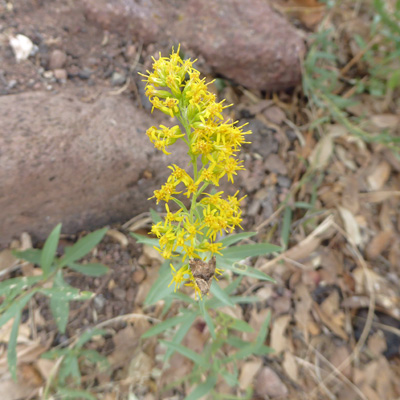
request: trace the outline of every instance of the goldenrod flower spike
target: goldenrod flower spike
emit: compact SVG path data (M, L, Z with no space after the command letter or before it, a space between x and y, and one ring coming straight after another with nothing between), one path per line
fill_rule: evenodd
M222 256L223 244L217 241L217 235L232 232L242 222L240 204L238 192L224 200L222 191L212 194L205 192L208 187L218 187L221 179L226 176L228 181L233 183L238 171L244 170L243 163L236 158L246 136L252 132L243 132L243 126L238 127L236 122L224 121L223 110L230 106L224 104L225 100L216 103L216 96L208 90L208 85L193 66L195 61L181 59L180 47L168 57L153 58L153 68L144 75L146 86L145 91L154 109L158 109L172 118L176 118L179 124L169 127L163 126L148 128L147 135L154 146L168 156L173 155L168 149L180 139L186 144L191 162L190 170L174 163L167 167L172 171L166 182L160 189L154 191L155 202L165 201L166 215L162 221L153 225L151 233L157 236L159 245L157 249L164 258L180 257L182 262L188 259L212 260L214 273L220 275L223 271L215 267L214 253ZM183 282L194 289L195 295L202 299L203 292L198 285L187 262L178 271L171 263L172 280L170 285L175 284L174 290L178 289ZM188 210L175 195L182 194L189 199L191 205ZM178 211L172 212L169 206L170 200L180 205Z

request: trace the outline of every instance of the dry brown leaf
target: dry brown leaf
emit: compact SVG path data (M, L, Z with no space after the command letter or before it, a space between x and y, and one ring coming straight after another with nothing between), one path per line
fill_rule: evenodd
M121 245L122 248L126 248L128 246L129 242L127 237L121 232L117 230L113 229L109 229L106 233L106 235L112 238Z
M204 349L204 345L209 338L209 331L204 326L202 320L198 320L193 323L185 337L182 344L194 351L198 353L202 353Z
M289 7L285 9L287 12L292 13L307 27L311 29L315 27L322 19L325 11L325 5L321 3L317 0L292 0Z
M400 197L400 191L374 191L376 192L362 193L360 195L360 199L367 203L379 203L391 198L396 197Z
M360 207L358 193L359 195L359 190L358 179L354 176L350 176L345 178L345 184L342 196L342 206L350 211L351 213L356 214L359 212Z
M17 347L17 355L18 365L25 363L31 363L36 361L40 356L43 353L47 350L50 345L51 341L45 345L46 346L41 345L39 341L29 341L28 343L18 344ZM8 370L8 366L5 353L0 356L0 375L4 373Z
M296 286L294 295L295 301L295 311L294 315L297 323L298 328L302 330L304 335L305 340L308 344L308 325L310 318L310 312L312 305L313 301L306 286L302 282Z
M391 265L398 274L400 275L400 239L397 239L397 241L394 241L390 249L389 254L389 261Z
M344 320L344 315L342 311L335 305L335 297L332 297L333 300L328 299L332 296L329 296L324 302L323 304L328 300L325 307L326 311L316 303L313 304L313 309L321 320L323 324L329 328L332 332L347 342L348 336L342 327ZM334 309L336 308L336 314Z
M369 186L372 190L380 190L385 184L389 178L390 176L391 171L391 167L389 163L385 161L382 161L373 170L371 174L367 177L367 181Z
M384 335L382 331L378 329L378 331L370 335L368 339L368 348L371 353L372 354L378 357L382 355L382 354L387 348L386 340Z
M242 367L241 370L239 378L239 387L243 390L248 389L246 388L251 387L254 385L252 385L254 378L260 369L262 365L262 360L258 358L257 360L245 362Z
M22 381L16 382L12 378L8 379L0 380L0 391L2 400L18 400L30 398L34 397L38 392L38 388L33 388L28 385Z
M398 115L390 114L378 114L380 115L375 115L371 117L371 120L374 125L378 128L383 129L391 129L395 128L399 125L400 121L400 119Z
M28 232L23 232L20 237L21 245L20 250L23 251L29 249L31 249L33 246L31 237Z
M289 259L298 261L310 255L314 251L315 251L323 240L327 239L333 235L333 230L331 229L334 223L333 216L329 216L312 232L304 239L296 245L285 252L283 255ZM265 266L261 267L265 269Z
M152 260L153 261L156 261L160 263L162 263L164 259L162 257L158 251L153 247L148 245L144 245L143 248L143 252L142 257L145 257L146 261L147 262L143 265L151 265ZM139 259L139 263L141 263L140 261Z
M124 385L134 385L132 386L140 385L144 385L150 377L154 364L154 359L142 351L140 351L135 353L132 359L130 360L127 377L120 382Z
M323 137L316 145L308 159L310 163L312 168L318 169L324 169L327 165L333 152L333 136L328 134Z
M285 351L282 365L286 373L289 377L291 379L295 382L298 382L298 366L294 356L291 351Z
M254 387L256 393L261 396L268 396L272 398L277 397L285 397L288 393L288 389L274 370L269 367L263 367L258 374L256 380Z
M399 377L394 377L389 364L385 357L381 356L378 361L378 370L379 372L376 378L376 390L381 399L394 399L395 395L392 389L392 381L397 381Z
M7 249L6 249L0 252L0 273L4 274L6 272L11 269L18 263L18 259L14 257L11 250Z
M344 223L345 230L348 236L348 239L353 245L358 246L362 243L362 239L357 221L353 214L348 210L346 208L342 207L339 206L338 209L342 219Z
M56 360L51 360L40 358L36 361L36 366L42 377L46 380L48 380L51 376L53 372L53 370L57 362Z
M291 319L291 315L284 315L275 319L272 324L271 333L270 346L274 349L275 353L273 354L279 355L282 350L288 349L289 343L289 339L285 336L285 332L289 323Z
M380 255L387 249L390 247L394 235L393 231L382 231L377 234L371 241L368 245L366 249L367 256L371 259L375 259L376 258Z
M356 171L358 167L353 158L353 155L342 146L336 144L335 149L335 153L339 159L346 167L352 171Z
M128 326L122 329L115 334L113 338L114 346L115 344L114 350L108 357L108 361L113 368L123 367L129 365L130 361L134 357L135 353L139 351L139 345L140 335L144 332L138 332L135 327L129 324Z
M346 345L342 345L340 346L335 346L332 350L331 348L332 353L330 357L329 356L329 361L331 362L334 367L338 368L346 362L346 361L350 356L350 352L347 346ZM352 379L352 368L351 363L347 363L346 367L341 367L340 370L348 379Z

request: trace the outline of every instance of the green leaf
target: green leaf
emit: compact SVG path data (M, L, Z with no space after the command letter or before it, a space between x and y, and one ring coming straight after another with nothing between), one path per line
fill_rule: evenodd
M61 364L59 371L59 378L62 385L65 385L67 378L70 377L73 379L75 383L80 383L81 379L81 374L80 372L78 360L76 356L70 353L70 354L66 355Z
M55 297L50 297L50 309L58 329L61 334L65 333L68 320L70 307L68 301L62 300Z
M271 318L271 312L269 312L260 329L255 343L257 347L261 347L265 341L268 333L268 330Z
M226 363L236 360L241 360L246 358L253 354L257 353L256 352L257 347L252 343L248 343L244 342L246 343L241 347L239 349L237 352L230 356L225 359L224 362L226 361Z
M181 323L185 319L185 315L183 314L178 316L170 318L153 326L144 333L141 337L144 339L148 338L152 336L157 335L172 327L176 326Z
M248 323L242 320L232 317L232 322L230 323L229 328L243 332L253 332L254 330Z
M281 240L283 248L286 249L288 246L290 233L290 229L292 220L292 209L289 207L285 207L283 218L281 233Z
M108 267L102 264L98 263L79 264L77 263L70 263L69 262L68 267L74 270L87 276L95 277L99 277L104 275L108 273L109 269Z
M130 235L136 239L138 243L142 244L146 244L153 247L159 247L159 243L158 239L151 238L146 236L133 233Z
M41 355L40 357L44 359L47 359L54 360L61 357L65 356L71 353L71 349L67 348L63 348L61 349L52 349L42 354Z
M144 303L147 306L151 305L155 303L160 300L165 299L169 294L173 293L173 285L169 286L171 282L172 278L169 265L169 261L167 259L162 265L159 271L159 276L156 281L152 286L148 294Z
M217 376L215 375L211 375L205 382L197 386L189 395L185 397L185 400L196 400L206 395L215 387L217 380Z
M294 205L296 208L305 209L311 209L313 208L312 204L310 204L306 202L295 202Z
M75 345L75 348L81 348L81 347L95 336L99 335L103 336L103 335L107 334L107 331L102 329L89 329L80 335L80 336Z
M162 219L158 212L157 213L154 209L150 208L150 213L153 223L156 224L159 222L162 222Z
M55 288L44 288L38 289L39 292L49 297L50 299L55 298L59 300L70 301L77 301L88 300L92 298L94 294L92 292L84 291L80 291L79 289L69 286L65 287Z
M234 372L230 373L227 369L223 368L220 369L220 373L230 387L234 387L238 382L238 373L237 368L234 364Z
M206 304L207 303L201 300L199 302L199 307L202 315L208 327L212 338L215 340L216 338L215 328L213 320L207 310Z
M210 288L211 293L225 305L232 306L236 305L234 303L227 293L227 292L221 289L217 282L213 282Z
M222 268L230 270L236 274L243 275L262 280L270 281L275 283L275 280L267 275L263 272L252 267L244 264L239 264L239 263L229 259L223 258L218 259L219 256L217 254L217 263L218 267L222 267Z
M13 379L17 382L17 354L16 349L18 334L20 323L21 317L21 313L17 313L14 320L12 327L8 344L7 355L7 359L10 373Z
M68 300L57 298L59 297L50 296L50 309L58 329L60 333L64 334L67 326L69 313L69 304ZM53 287L57 292L61 289L62 290L68 288L68 285L64 282L61 270L60 269L57 273L53 283Z
M226 293L230 295L231 294L238 288L243 278L244 277L240 276L229 284L224 290Z
M171 196L171 200L175 202L184 212L189 213L189 212L184 204L179 199L172 197Z
M182 318L181 324L172 340L172 343L178 344L182 343L181 342L192 325L197 317L195 313L188 311L184 314L186 314L183 319ZM164 358L165 361L169 359L175 351L171 348L169 348L166 352Z
M241 241L241 240L249 238L254 236L258 233L256 232L243 232L241 233L230 235L218 242L221 243L222 243L224 247L226 247L231 246L231 245Z
M26 294L26 295L19 299L13 302L0 316L0 327L2 326L12 318L18 316L16 315L20 313L31 298L37 291L38 290L32 290L32 292Z
M66 249L64 256L60 260L59 267L63 267L80 259L86 255L102 240L108 229L104 228L89 234L82 238L72 246Z
M22 259L36 265L39 265L40 263L42 250L36 249L26 249L28 250L21 251L13 250L12 252L14 256L20 259Z
M59 387L57 390L57 394L60 396L62 400L77 399L81 400L82 399L93 400L97 400L97 397L93 395L89 392L84 390L72 389L67 388L63 387Z
M40 281L44 277L41 275L39 276L20 277L9 279L0 283L0 296L2 295L6 297L14 297L13 294L19 294L26 288Z
M92 349L85 349L84 351L83 349L80 353L81 356L86 358L89 361L94 364L105 364L105 366L108 362L106 357L102 355L97 351Z
M237 246L228 248L221 250L222 256L228 258L232 260L239 261L244 259L250 257L269 254L274 252L278 252L282 250L282 248L278 246L272 244L266 243L261 243L259 244L254 244Z
M45 277L48 276L51 267L55 258L56 253L60 235L61 229L62 224L60 222L53 230L48 237L46 241L42 250L40 261L40 265L42 270Z
M200 355L192 350L180 344L175 343L163 340L160 340L160 343L164 344L167 348L171 348L194 362L195 364L200 366L204 366L206 363L205 359Z

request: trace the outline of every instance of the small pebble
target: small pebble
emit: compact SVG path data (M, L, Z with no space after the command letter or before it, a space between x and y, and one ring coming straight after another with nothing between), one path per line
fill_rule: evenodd
M126 291L123 289L117 287L113 290L113 294L117 299L121 300L125 300L126 298Z
M85 68L78 72L78 77L81 79L85 80L89 79L92 73L91 69Z
M94 303L95 308L99 311L103 309L104 306L106 301L103 295L101 294L100 294L96 296L93 301Z
M67 79L67 71L64 69L55 69L53 72L56 79L60 81L66 81Z
M17 80L13 80L15 79L11 80L10 80L7 85L7 89L9 90L14 88L16 87L18 83Z
M44 71L43 76L46 79L50 79L54 77L53 71L47 70L49 71Z
M290 179L288 177L284 176L278 176L278 185L285 188L290 188L290 187L292 183Z
M133 273L133 274L132 278L135 283L139 283L143 281L146 275L144 269L140 268L137 268Z
M63 51L56 49L57 50L53 50L50 56L49 67L49 68L53 70L55 69L59 69L63 68L67 60L67 56Z
M111 82L112 86L120 86L124 84L126 80L126 77L122 74L118 72L113 72L111 79Z

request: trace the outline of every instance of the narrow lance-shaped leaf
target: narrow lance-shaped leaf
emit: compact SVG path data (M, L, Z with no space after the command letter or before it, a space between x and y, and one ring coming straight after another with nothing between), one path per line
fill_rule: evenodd
M102 229L98 230L89 234L82 238L72 246L66 249L65 254L60 261L59 266L62 267L67 265L72 262L74 262L80 259L84 256L88 254L103 238L107 231L107 227Z
M42 250L40 261L40 265L45 277L49 274L51 266L54 260L56 253L60 235L61 229L61 223L59 223L53 230L48 237L46 241Z
M22 313L18 312L15 317L10 335L8 346L7 357L9 368L12 377L16 382L17 378L17 354L16 349L19 327L21 318L21 314Z
M55 296L50 296L50 309L58 329L60 333L64 334L67 326L69 313L69 300L61 297ZM62 290L67 289L68 285L64 282L61 270L59 270L53 283L53 287L57 292L60 288Z
M98 263L94 263L80 264L72 262L68 264L68 267L76 271L85 275L95 277L99 277L104 275L108 273L109 269L108 267L102 264Z
M36 265L40 265L42 250L36 249L26 249L28 250L21 251L13 250L13 252L12 252L14 256L20 259L22 259Z

